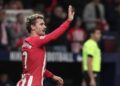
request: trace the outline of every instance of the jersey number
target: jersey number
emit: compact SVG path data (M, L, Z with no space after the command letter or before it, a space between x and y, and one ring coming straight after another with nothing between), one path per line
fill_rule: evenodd
M26 51L23 52L24 59L24 63L22 64L24 64L24 68L27 69L27 59L28 55Z

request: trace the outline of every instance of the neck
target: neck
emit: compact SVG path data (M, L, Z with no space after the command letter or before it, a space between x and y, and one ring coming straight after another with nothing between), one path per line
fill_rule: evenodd
M97 42L97 40L93 37L91 37L91 39Z
M38 36L33 30L30 34L30 36Z

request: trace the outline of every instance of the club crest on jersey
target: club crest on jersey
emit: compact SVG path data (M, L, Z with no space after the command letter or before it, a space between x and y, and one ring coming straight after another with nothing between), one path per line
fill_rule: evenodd
M44 39L46 37L44 36L40 36L40 39Z

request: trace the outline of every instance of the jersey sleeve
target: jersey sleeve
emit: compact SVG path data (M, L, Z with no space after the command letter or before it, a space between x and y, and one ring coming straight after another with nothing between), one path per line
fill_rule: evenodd
M48 78L52 78L54 74L48 70L46 69L45 68L44 77Z
M94 47L95 48L94 44L88 44L86 47L86 49L87 55L92 57L93 56L94 56L95 51Z
M51 41L56 39L62 35L68 28L70 24L70 21L67 20L55 30L49 34L44 36L40 36L40 37L36 39L35 43L40 46L42 46L50 42Z

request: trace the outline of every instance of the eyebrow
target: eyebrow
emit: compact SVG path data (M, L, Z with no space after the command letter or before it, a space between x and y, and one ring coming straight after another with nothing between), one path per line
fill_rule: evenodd
M46 24L43 22L39 23L42 24Z

